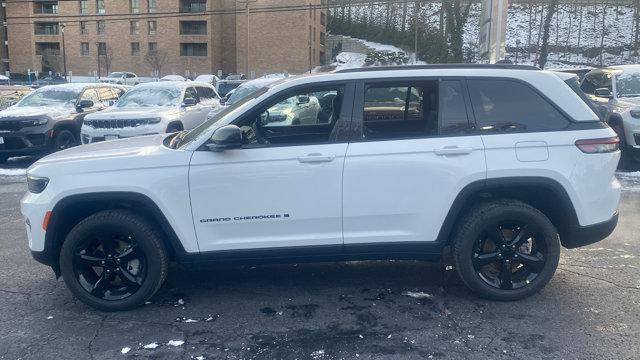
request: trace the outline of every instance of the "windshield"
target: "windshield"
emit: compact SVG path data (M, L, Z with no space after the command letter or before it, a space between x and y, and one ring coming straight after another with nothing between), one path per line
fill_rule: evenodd
M177 105L180 99L182 91L178 88L137 88L125 93L116 104L116 107L158 107L163 106L165 107Z
M269 90L265 87L246 96L230 106L224 109L203 123L186 134L181 142L178 146L183 147L190 143L203 133L210 129L214 124L222 126L229 124L230 120L234 118L234 114L238 111L241 111L242 106L257 98Z
M43 88L35 91L23 98L16 106L19 107L42 106L58 105L75 103L79 94L79 90L76 90Z
M121 72L114 72L107 76L110 78L119 78L123 77L124 74Z
M232 90L236 89L240 84L241 83L229 82L218 82L218 93L226 95L227 94Z
M617 76L616 88L617 96L620 97L640 97L640 71L625 71Z

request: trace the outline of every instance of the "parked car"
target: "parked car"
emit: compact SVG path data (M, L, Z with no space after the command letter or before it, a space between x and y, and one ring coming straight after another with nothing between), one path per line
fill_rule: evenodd
M6 109L11 106L16 104L19 100L27 94L34 90L27 86L4 85L0 85L0 111Z
M187 81L187 79L179 75L167 75L163 77L158 81Z
M216 75L210 74L203 74L198 76L193 80L196 82L206 83L215 86L217 82L217 81L221 80Z
M0 85L9 85L10 83L10 78L6 76L2 75L0 75Z
M102 83L107 83L123 85L129 85L133 86L140 83L138 76L134 73L128 72L111 72L107 77L98 79Z
M115 101L126 91L123 87L109 84L81 84L80 83L45 86L38 89L25 96L14 105L4 111L0 111L0 163L5 162L10 156L33 155L39 155L66 149L78 145L80 138L80 130L83 118L87 115L105 108Z
M207 115L212 109L220 106L219 97L212 85L193 82L174 82L166 81L140 84L125 94L115 105L104 111L86 117L82 126L82 143L85 144L144 135L176 132L187 129L192 129L205 121Z
M577 75L579 79L579 81L582 81L587 73L588 73L594 69L593 67L584 67L582 68L564 69L560 69L554 70L554 71Z
M243 98L250 95L250 94L278 81L285 78L285 76L280 77L269 77L261 78L245 82L236 88L232 90L228 93L226 97L221 98L221 104L224 106L214 109L208 114L207 119L214 117L217 113L221 111L226 107L230 106L239 101Z
M31 84L32 87L36 88L49 85L65 84L67 81L63 76L59 75L50 75L38 79Z
M536 293L550 281L558 265L561 246L573 248L593 243L607 237L617 225L620 185L614 174L620 155L617 135L555 74L530 67L507 65L449 65L361 69L289 79L249 95L191 131L95 144L51 155L31 165L27 175L29 192L20 202L33 258L52 267L76 297L95 308L112 311L143 305L161 286L169 270L168 261L264 262L384 259L440 260L444 249L450 247L455 268L466 285L484 298L515 301ZM284 99L319 98L329 93L334 96L314 121L272 126L263 122ZM328 111L331 117L324 119L319 115Z
M616 132L620 138L620 147L622 151L621 168L637 170L640 166L640 65L619 65L593 70L587 74L581 84L581 88L599 108L604 119Z
M217 81L216 85L216 89L219 95L223 97L224 97L228 95L231 91L235 89L239 86L246 82L246 80L230 80L224 79L226 80L221 80Z

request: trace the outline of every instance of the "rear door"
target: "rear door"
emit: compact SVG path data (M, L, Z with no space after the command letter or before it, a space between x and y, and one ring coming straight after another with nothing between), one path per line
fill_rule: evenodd
M365 243L392 243L396 245L435 241L448 211L459 192L469 183L485 179L486 168L482 141L469 121L470 104L464 89L464 82L459 79L427 79L400 81L366 81L359 84L358 96L354 106L354 123L358 125L357 137L349 146L345 160L344 175L343 220L345 245Z
M192 129L202 123L201 117L202 117L203 108L200 102L198 94L194 87L188 87L185 91L183 99L191 98L196 100L196 104L192 106L182 106L181 108L182 116L181 116L184 129L188 130Z

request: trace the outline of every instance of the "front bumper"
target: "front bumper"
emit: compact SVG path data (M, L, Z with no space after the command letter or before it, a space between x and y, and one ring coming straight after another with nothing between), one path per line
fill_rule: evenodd
M570 229L564 234L561 235L561 242L564 247L570 249L576 248L592 244L602 240L608 237L613 232L617 225L619 215L617 210L609 220L603 222L591 225L575 227Z
M81 133L81 138L82 144L87 144L105 141L108 139L116 139L125 138L158 134L165 133L167 125L162 122L150 125L142 125L134 127L106 128L95 128L85 125L82 126Z
M31 131L18 131L16 132L0 132L3 144L0 144L0 154L12 156L31 155L44 153L49 150L51 142L50 131L39 132Z

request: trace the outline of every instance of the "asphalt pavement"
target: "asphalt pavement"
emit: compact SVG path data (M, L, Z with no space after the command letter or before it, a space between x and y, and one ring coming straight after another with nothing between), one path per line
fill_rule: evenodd
M640 245L637 240L640 232L640 174L620 174L625 184L619 226L608 239L585 248L563 251L559 269L549 285L535 296L518 302L496 302L480 299L464 287L454 271L444 264L404 261L378 261L231 267L210 266L187 269L174 265L165 284L151 302L140 309L118 313L102 313L90 308L73 298L61 279L56 281L51 270L31 259L19 209L19 200L26 190L23 176L5 176L0 173L0 355L1 359L433 359L640 359ZM29 159L9 164L16 169L28 165Z

